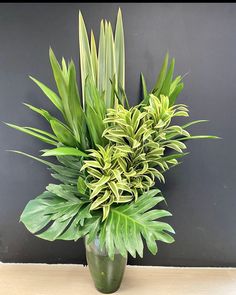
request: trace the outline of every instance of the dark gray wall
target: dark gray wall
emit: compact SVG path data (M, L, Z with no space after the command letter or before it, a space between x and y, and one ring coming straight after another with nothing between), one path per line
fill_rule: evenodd
M176 230L176 241L173 245L159 244L159 255L154 257L146 251L144 259L130 259L130 264L190 266L236 266L236 198L235 194L236 172L235 150L236 146L235 134L236 118L236 4L120 4L123 11L126 45L126 53L127 93L133 103L139 98L139 74L141 70L146 77L149 87L153 84L167 48L177 59L176 73L190 73L185 79L185 88L179 101L189 105L192 119L210 119L209 123L203 126L193 127L196 133L209 133L221 136L224 140L212 141L197 141L188 143L190 155L185 158L183 164L167 173L166 185L162 187L173 217L168 220ZM46 108L53 112L53 108L40 92L26 76L30 74L54 87L48 59L48 47L52 46L58 57L63 56L78 60L77 14L81 8L89 30L92 26L97 35L101 18L109 18L114 23L119 4L0 4L0 120L19 124L46 127L45 122L35 114L26 109L20 102L26 102ZM5 149L16 149L37 155L39 149L45 148L43 144L28 136L0 124L0 183L0 261L11 262L85 263L85 254L82 240L76 243L60 241L52 243L34 237L18 222L20 214L28 201L42 192L47 184L52 180L45 167L27 158L6 152Z

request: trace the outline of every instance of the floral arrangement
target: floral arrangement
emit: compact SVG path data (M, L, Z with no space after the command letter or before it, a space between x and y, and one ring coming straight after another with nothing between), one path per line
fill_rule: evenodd
M213 136L202 135L192 136L187 129L193 124L205 122L205 120L193 121L181 126L173 124L172 119L178 117L189 117L187 105L176 103L177 98L183 89L184 85L182 76L174 77L174 58L169 64L169 57L167 53L153 89L147 90L145 79L141 73L142 89L142 101L137 105L130 107L125 91L125 57L124 34L121 11L119 10L114 34L110 22L101 20L99 42L97 47L92 31L89 39L81 12L79 16L80 73L81 89L78 87L75 64L72 60L68 62L64 59L59 63L51 48L49 53L52 70L57 88L56 93L37 79L30 77L59 111L60 116L54 117L47 110L26 104L28 108L40 115L48 122L51 132L32 127L24 127L11 124L7 125L35 137L49 146L43 150L40 158L17 151L13 151L26 155L48 166L53 176L60 183L48 185L45 191L27 204L20 218L28 230L40 238L52 241L59 239L75 241L86 235L91 243L98 236L102 247L106 247L110 258L114 258L115 248L126 258L128 252L134 257L138 254L143 257L144 240L152 254L157 254L157 241L172 243L174 230L169 224L159 220L172 214L155 206L165 200L160 190L154 187L156 182L165 182L164 172L180 163L179 159L186 155L186 140L204 138L217 138ZM57 163L53 163L44 159L50 156L56 157Z

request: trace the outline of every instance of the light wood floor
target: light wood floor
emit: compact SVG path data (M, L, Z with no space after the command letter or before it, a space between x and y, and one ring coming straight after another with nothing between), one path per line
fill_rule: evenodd
M126 270L123 282L120 290L115 294L142 295L221 295L236 295L236 268L179 268L157 267L142 267L128 266ZM80 265L55 265L33 264L0 264L0 295L85 295L102 294L95 290L87 268Z

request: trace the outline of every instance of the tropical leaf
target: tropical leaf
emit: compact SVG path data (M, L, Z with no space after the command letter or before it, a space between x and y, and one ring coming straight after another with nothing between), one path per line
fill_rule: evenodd
M41 155L44 156L70 156L87 157L87 154L85 152L81 151L78 149L70 147L59 147L57 148L48 150Z
M113 107L114 103L114 101L112 101L112 97L111 93L112 89L112 86L110 82L110 79L112 79L114 75L117 77L116 68L115 52L115 48L114 39L112 31L111 23L105 22L105 33L106 53L106 69L105 74L106 72L105 82L106 80L105 89L105 98L104 96L106 107L108 108Z
M68 77L66 77L68 75L67 72L65 77L65 71L66 70L61 69L61 67L57 60L55 55L52 49L50 48L49 52L49 56L52 69L54 77L57 87L59 93L62 101L62 104L65 116L64 116L67 121L66 124L67 122L71 128L73 126L72 121L72 117L70 111L69 105L68 88Z
M68 228L58 239L65 240L72 240L76 241L80 238L84 236L88 236L88 242L90 242L94 240L97 236L100 229L101 217L99 214L95 214L91 215L88 210L88 206L83 209L79 213L78 217L76 217Z
M79 40L80 58L81 78L82 93L83 103L84 108L85 106L85 99L84 95L85 83L86 78L89 77L94 80L95 79L94 74L92 70L91 59L90 60L91 53L90 48L89 41L85 24L81 12L79 12Z
M148 95L146 83L145 79L143 74L141 72L141 78L142 90L142 94L143 102L145 105L148 101Z
M37 138L38 139L46 143L53 145L57 145L58 143L57 141L53 140L51 135L51 133L49 137L47 136L45 136L46 132L43 131L35 128L33 130L32 127L23 127L16 125L8 123L5 123L6 125L22 132ZM44 134L43 136L42 134L43 132Z
M126 256L128 251L134 258L136 255L136 251L142 258L143 254L143 244L142 237L144 238L150 251L155 255L157 251L156 241L161 241L167 243L171 243L175 240L166 232L174 233L173 227L166 223L155 220L159 218L172 215L168 211L155 209L151 210L157 204L164 200L164 198L156 195L160 194L160 191L156 190L152 190L145 193L135 202L130 204L115 206L111 206L108 218L101 224L101 231L99 236L101 243L101 247L105 246L108 251L109 256L113 259L116 248L124 256Z
M57 95L55 92L54 92L49 88L41 82L34 78L30 76L29 76L31 80L33 80L40 88L44 93L57 108L63 113L63 108L61 100Z
M58 141L58 138L54 135L46 131L31 127L24 127L24 128L38 133L46 136L56 141Z
M210 120L196 120L194 121L193 121L181 126L184 130L185 129L195 124L207 122Z
M61 68L60 64L58 62L54 53L52 49L50 47L49 51L49 55L50 61L54 76L57 87L60 95L62 99L63 100L65 101L67 96L67 91L66 82L64 78L63 71ZM63 102L62 101L62 106L63 104Z
M26 106L33 111L39 114L45 118L49 123L51 121L49 120L55 119L54 117L50 115L48 111L45 110L40 108L40 109L36 107L26 103L22 103Z
M90 42L91 46L90 44L91 50L91 62L92 70L94 77L94 81L96 82L98 78L98 60L96 44L95 39L93 32L92 30L91 33L91 40Z
M217 136L207 135L198 135L196 136L187 136L182 138L178 138L179 141L187 140L192 139L219 139L221 138Z
M75 197L71 199L64 193L63 197L60 197L49 191L46 191L35 199L30 201L26 206L20 218L20 221L23 222L27 229L32 233L41 238L46 240L53 241L61 238L64 232L69 230L72 222L76 219L76 223L83 222L85 218L90 218L91 216L89 212L89 206L87 202ZM76 237L72 234L69 239L73 240ZM61 193L61 189L58 191ZM83 211L83 214L80 213Z
M158 96L163 85L165 79L168 66L169 57L169 53L167 52L164 59L162 66L160 71L156 82L154 88L152 92L155 96Z
M173 77L175 62L174 58L173 60L172 58L169 68L168 67L169 56L168 52L167 52L164 59L163 64L152 92L157 98L160 94L165 95L169 97L169 100L170 106L174 106L177 97L183 89L184 87L184 83L180 82L182 81L182 76L177 76L173 81ZM146 95L146 99L141 103L147 104L148 102L148 98Z
M172 59L170 65L170 66L167 73L161 89L159 94L162 94L168 96L170 92L170 89L172 81L174 70L175 63L175 59Z
M84 194L85 194L86 190L87 190L87 186L84 178L80 177L79 176L77 183L77 188L79 193Z
M116 66L117 82L119 86L120 84L121 89L125 90L125 52L124 37L124 33L123 26L121 9L119 8L117 16L116 28L115 33L115 56L116 60L115 61Z
M106 61L106 52L105 33L104 22L102 19L100 26L99 46L98 51L98 66L97 85L98 89L100 93L103 93L105 89L105 85Z
M76 76L76 70L73 61L71 61L69 65L68 72L69 78L68 85L69 109L71 114L72 122L72 128L75 139L78 141L83 149L87 149L88 148L87 137L87 132L85 116L83 109L81 105L81 101L78 89L77 81Z
M183 89L184 87L184 83L181 83L177 85L174 90L169 96L170 102L170 106L174 105L177 97Z
M71 146L76 146L76 141L71 131L63 124L60 121L56 120L52 120L50 121L51 127L52 129L58 139L58 141L64 144L64 145Z

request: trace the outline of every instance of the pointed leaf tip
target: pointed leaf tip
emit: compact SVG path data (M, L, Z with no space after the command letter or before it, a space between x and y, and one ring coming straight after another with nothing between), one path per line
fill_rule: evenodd
M121 17L122 19L122 11L120 7L118 9L118 17Z

